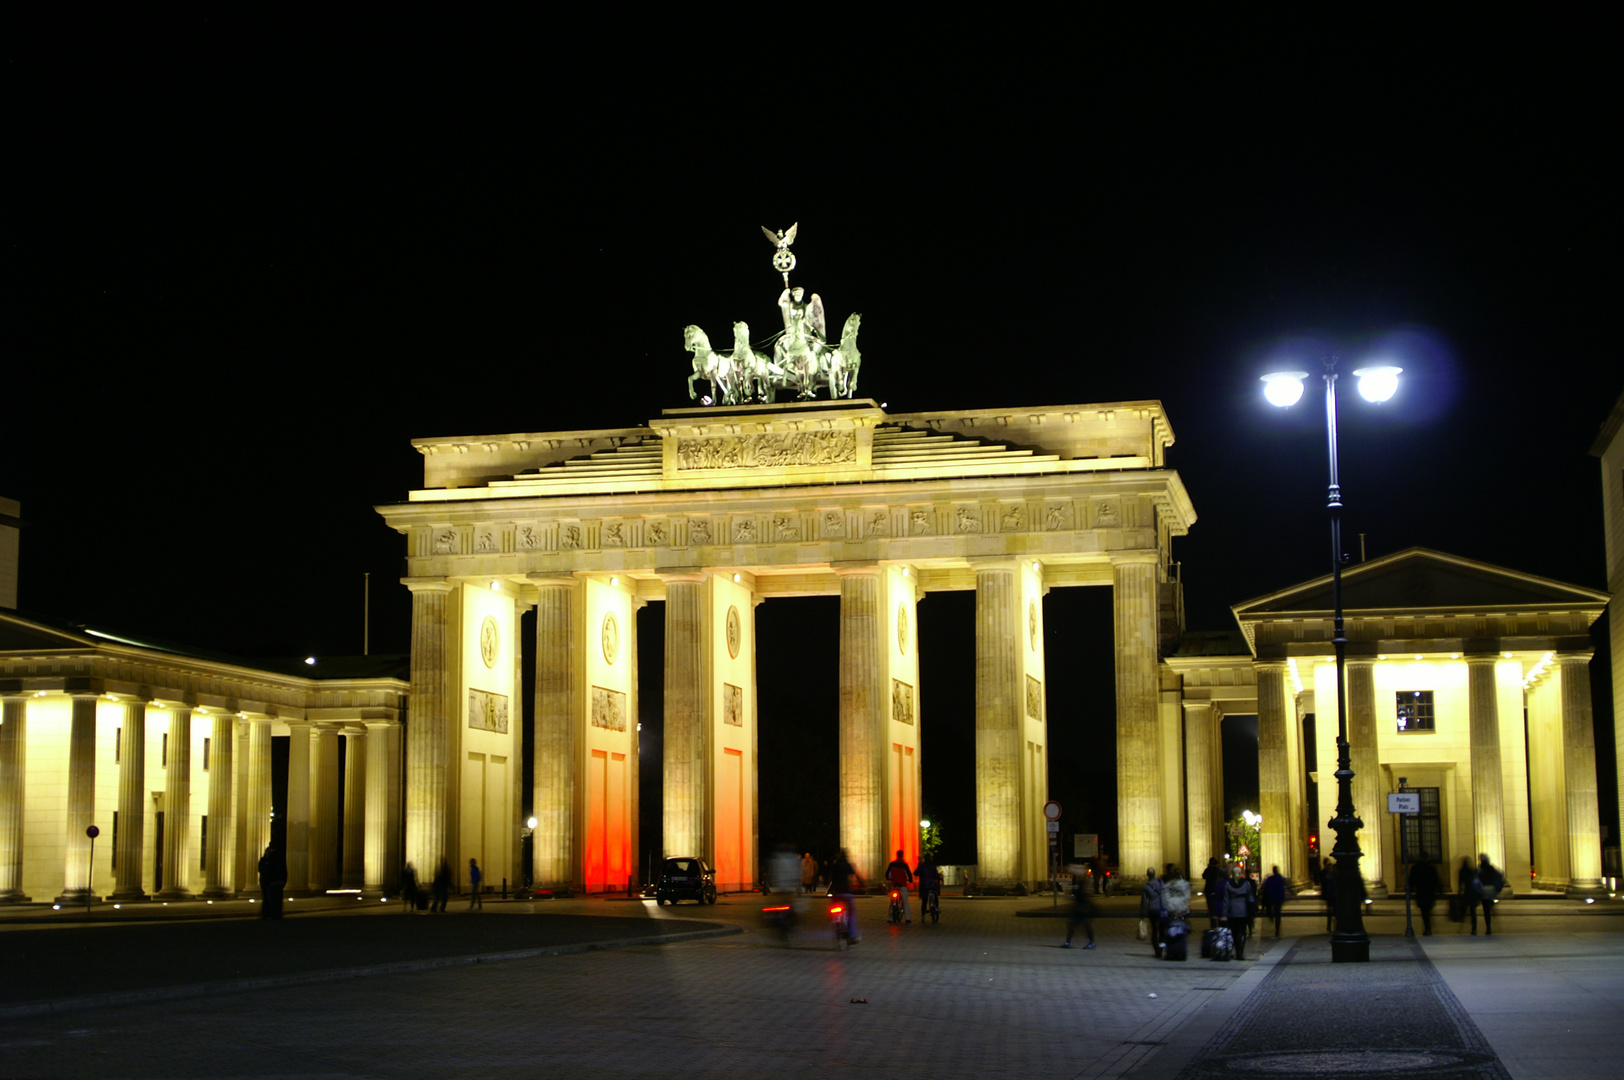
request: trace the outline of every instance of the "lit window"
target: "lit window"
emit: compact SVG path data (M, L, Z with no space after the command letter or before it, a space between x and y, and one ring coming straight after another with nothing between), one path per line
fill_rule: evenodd
M1416 691L1400 691L1396 693L1397 727L1398 732L1435 731L1433 691Z

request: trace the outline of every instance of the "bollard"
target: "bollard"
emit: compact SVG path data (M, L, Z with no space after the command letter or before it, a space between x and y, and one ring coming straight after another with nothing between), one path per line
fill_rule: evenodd
M504 876L502 879L501 899L505 901L508 897L508 879Z

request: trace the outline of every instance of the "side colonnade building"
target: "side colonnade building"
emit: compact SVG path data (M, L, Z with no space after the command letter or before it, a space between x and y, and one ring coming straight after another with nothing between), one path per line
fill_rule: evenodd
M638 772L636 610L653 599L665 602L663 854L712 860L720 889L747 889L758 883L757 725L794 719L757 716L755 605L801 596L839 595L839 836L861 874L876 878L896 849L917 860L927 689L919 684L916 606L935 590L976 592L977 843L982 884L1034 883L1046 877L1049 848L1041 809L1049 794L1043 595L1056 586L1112 588L1121 858L1126 868L1160 865L1164 852L1181 849L1184 826L1178 701L1164 695L1159 657L1179 639L1183 603L1169 547L1196 519L1180 478L1164 464L1173 435L1158 401L892 415L864 399L669 410L643 428L416 439L425 461L424 487L377 511L406 538L412 617L411 722L406 732L406 857L420 868L446 859L459 875L471 853L484 851L488 877L520 854L521 771L509 733L524 662L534 665L533 880L595 892L624 889L637 870ZM519 657L517 623L524 608L536 609L536 655Z
M304 678L190 656L92 631L60 627L0 611L0 903L217 899L258 895L257 861L275 834L286 852L291 896L343 888L383 896L396 889L401 861L401 772L407 683L395 677ZM288 738L286 791L272 793L272 745L274 737ZM286 807L285 821L273 821L273 796ZM94 845L86 828L99 829Z
M1511 885L1592 897L1601 893L1602 847L1589 667L1593 649L1589 631L1609 599L1604 593L1421 548L1413 548L1344 569L1348 729L1365 888L1372 897L1404 891L1402 856L1435 864L1451 890L1460 861L1486 853ZM1262 865L1276 864L1296 886L1311 882L1311 837L1326 834L1336 806L1336 684L1330 575L1233 606L1242 641L1191 634L1163 666L1184 710L1189 862L1193 868L1226 853L1219 727L1224 716L1257 716ZM1402 790L1420 793L1422 814L1401 819L1388 813L1386 795Z

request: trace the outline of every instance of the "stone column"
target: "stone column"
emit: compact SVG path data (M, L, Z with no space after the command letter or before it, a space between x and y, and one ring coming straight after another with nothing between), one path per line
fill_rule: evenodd
M365 730L357 731L352 729L345 733L344 805L341 885L347 889L361 889L365 884L365 858L367 827L367 772L366 767L368 737Z
M1504 824L1500 743L1500 724L1496 678L1497 654L1467 655L1472 810L1475 852L1488 854L1496 868L1505 866Z
M456 792L452 754L454 743L454 718L460 716L458 697L460 606L455 586L444 582L408 583L412 596L411 714L406 736L406 859L414 864L419 876L431 879L441 858L450 858L449 823L453 818L448 804Z
M866 878L878 881L891 856L886 850L888 811L885 795L885 728L889 687L884 685L887 641L881 568L873 565L837 568L840 583L839 666L840 731L839 836L853 866Z
M1185 700L1183 704L1188 858L1187 876L1196 881L1210 858L1222 853L1214 850L1214 837L1217 830L1213 819L1212 776L1213 771L1212 746L1213 709L1210 702Z
M315 724L311 733L309 888L317 894L338 886L340 879L340 867L338 861L339 833L339 733L337 727L330 724Z
M211 757L209 764L209 823L203 897L212 899L230 897L235 891L235 849L236 823L234 811L234 747L236 719L231 713L220 712L212 716Z
M62 904L83 904L93 896L93 868L91 860L91 842L85 830L94 823L97 694L72 694L68 758L64 891L56 900Z
M29 902L22 889L23 841L27 696L9 693L3 697L3 717L0 721L0 904Z
M267 717L247 720L247 761L244 780L244 815L238 826L244 831L244 877L239 883L239 890L256 896L260 894L257 865L271 839L272 780L271 755L271 722Z
M1017 566L977 566L976 571L976 755L978 876L980 884L1010 886L1021 879L1021 809L1024 697L1018 651L1022 647L1021 584Z
M390 778L388 774L390 724L375 722L366 726L365 807L364 892L369 895L384 895L391 844L388 832L390 819L389 806Z
M1141 882L1146 868L1163 866L1159 728L1157 722L1159 687L1157 555L1149 554L1113 559L1113 592L1119 837L1119 862L1125 885Z
M310 890L311 792L311 724L303 719L289 719L289 747L286 798L286 859L288 867L287 894L295 897Z
M1282 661L1261 661L1254 664L1257 681L1258 723L1259 812L1263 818L1261 860L1254 855L1253 865L1260 863L1265 867L1277 863L1288 880L1292 878L1293 853L1291 843L1289 784L1290 780L1286 729L1292 713L1286 698L1286 663Z
M147 899L143 886L144 824L148 796L145 777L145 701L132 701L125 704L120 754L118 818L115 887L111 899L116 902L129 902Z
M1378 899L1387 896L1384 852L1385 828L1388 822L1378 758L1373 661L1366 659L1347 659L1347 684L1348 734L1350 746L1350 763L1353 771L1352 792L1356 814L1365 824L1357 835L1362 856L1361 868L1368 897Z
M189 825L191 818L191 730L192 708L183 706L170 709L168 747L165 777L165 812L164 849L159 855L163 861L163 888L156 897L162 900L191 900L191 854Z
M580 582L571 578L537 580L536 663L533 754L533 816L538 820L532 835L532 876L536 887L569 886L576 880L578 865L585 869L577 845L578 801L585 797L577 789L580 750L578 740L583 700L577 669L582 657L579 622L582 599Z
M663 840L665 857L700 854L711 857L708 750L710 733L706 654L706 582L702 573L666 577L665 628L663 788L664 795Z
M1590 650L1579 652L1561 652L1557 657L1561 678L1561 706L1569 864L1568 896L1596 896L1601 894L1600 832L1592 706L1589 672Z

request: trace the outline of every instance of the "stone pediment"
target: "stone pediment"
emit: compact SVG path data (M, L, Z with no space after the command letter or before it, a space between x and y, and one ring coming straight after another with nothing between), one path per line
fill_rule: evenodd
M1492 637L1580 633L1598 617L1609 599L1606 593L1419 547L1346 568L1342 575L1343 609L1350 641L1426 637L1468 640ZM1297 640L1309 641L1328 636L1334 604L1330 574L1234 606L1232 610L1249 642L1255 644L1281 637L1281 627L1291 624Z

